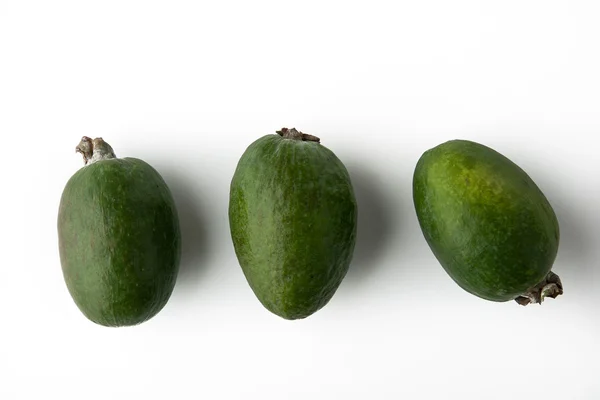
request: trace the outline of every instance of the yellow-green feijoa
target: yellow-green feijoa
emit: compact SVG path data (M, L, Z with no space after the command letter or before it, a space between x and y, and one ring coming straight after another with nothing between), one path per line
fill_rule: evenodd
M551 271L559 246L559 224L553 208L544 194L525 171L502 154L484 145L469 140L453 140L441 144L425 152L418 161L413 175L413 199L419 223L425 238L434 255L453 280L466 291L484 299L500 302L514 300L523 305L542 302L545 297L554 298L564 292L559 277Z
M92 139L85 136L75 150L83 154L85 165L70 178L63 191L58 212L58 235L61 266L67 288L76 305L89 320L104 326L128 326L140 324L156 315L166 304L174 288L179 267L181 240L177 211L170 191L160 174L146 162L135 158L117 158L110 145L100 138Z

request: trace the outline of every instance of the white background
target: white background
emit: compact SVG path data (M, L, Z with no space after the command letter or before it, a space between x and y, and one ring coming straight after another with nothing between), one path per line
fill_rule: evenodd
M1 150L0 387L0 399L115 399L126 398L215 399L600 399L600 299L597 270L600 258L600 160L597 141L600 130L600 10L596 1L291 1L0 1L0 122ZM358 244L349 273L330 304L306 320L291 322L272 315L257 302L237 263L229 235L227 212L229 183L240 155L252 141L287 125L318 136L349 167L359 204ZM554 270L562 277L566 294L541 306L486 302L462 291L445 273L424 242L412 207L411 181L413 169L422 151L453 138L471 139L495 148L523 167L541 187L554 207L560 221L562 240ZM104 137L120 156L135 156L152 164L170 185L180 212L183 236L183 258L178 282L168 305L152 320L138 327L113 329L97 326L85 319L71 300L63 280L58 255L56 219L60 196L67 180L83 163L73 150L83 135Z

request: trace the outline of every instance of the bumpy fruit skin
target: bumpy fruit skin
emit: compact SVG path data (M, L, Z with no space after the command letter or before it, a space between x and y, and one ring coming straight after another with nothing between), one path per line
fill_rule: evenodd
M173 290L178 272L180 256L180 231L177 213L170 191L159 173L142 160L130 158L97 161L82 168L71 177L63 192L59 208L58 225L60 258L65 281L73 300L86 317L95 323L106 326L129 326L139 324L151 318L159 312L167 302Z
M542 192L523 170L503 155L486 146L466 140L451 140L425 152L417 163L413 179L413 199L419 222L426 240L439 262L455 282L466 291L485 299L500 302L514 299L543 280L551 269L557 254L559 242L559 225L553 209Z
M357 205L349 176L342 162L329 150L320 143L282 138L276 135L266 135L249 146L240 160L231 183L229 211L230 227L235 251L248 283L259 300L267 309L285 319L301 319L313 314L329 302L346 274L353 255L356 235Z

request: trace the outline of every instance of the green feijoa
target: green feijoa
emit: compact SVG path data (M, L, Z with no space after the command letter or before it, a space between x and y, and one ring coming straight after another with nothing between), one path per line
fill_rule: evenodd
M554 211L546 197L526 172L506 157L494 150L481 144L465 140L452 140L439 145L425 152L420 158L415 168L413 180L413 200L420 226L427 242L439 262L454 281L465 290L484 299L500 302L514 300L523 305L533 302L541 303L546 296L554 298L563 292L559 277L551 271L559 246L559 225Z
M231 234L236 254L246 279L258 299L268 310L285 319L300 319L310 316L330 301L347 272L354 251L357 225L357 204L349 175L343 163L314 136L301 133L295 129L284 128L275 134L262 137L249 146L239 161L230 186L229 218Z
M85 165L70 178L62 194L58 215L58 236L61 266L67 288L76 305L89 320L104 326L129 326L139 324L153 317L165 306L173 290L178 272L180 256L180 228L176 209L170 190L158 172L146 162L135 158L117 158L112 149L102 138L91 139L85 136L77 147L77 151L83 154Z

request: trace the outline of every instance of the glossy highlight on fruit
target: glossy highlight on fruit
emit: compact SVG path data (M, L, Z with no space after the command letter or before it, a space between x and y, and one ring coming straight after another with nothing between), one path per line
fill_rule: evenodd
M352 258L356 237L357 205L349 175L342 162L314 136L291 129L284 128L275 135L266 135L250 145L240 159L231 183L229 210L230 229L236 255L247 280L258 299L268 310L285 319L299 319L307 317L326 305L332 297L345 276Z
M64 279L69 292L77 306L88 319L103 326L128 326L140 324L156 315L166 304L174 287L179 267L181 242L179 223L176 208L169 189L159 173L146 162L135 158L116 158L111 147L100 138L92 139L85 136L75 150L83 154L85 165L70 178L62 194L58 216L58 233L60 258Z
M440 263L453 280L466 291L484 299L501 302L515 300L520 304L541 303L545 297L555 297L563 293L562 282L551 270L559 247L559 224L553 209L541 190L522 169L506 157L492 149L481 144L465 140L453 140L441 144L425 152L418 161L413 178L413 199L418 219L426 241Z

